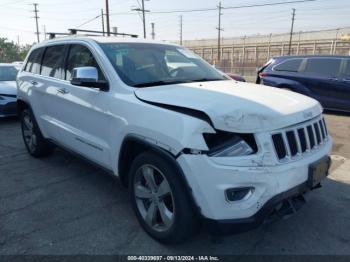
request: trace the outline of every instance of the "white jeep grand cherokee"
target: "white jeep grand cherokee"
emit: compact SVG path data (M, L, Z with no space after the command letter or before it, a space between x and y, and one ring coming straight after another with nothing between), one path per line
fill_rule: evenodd
M141 40L77 36L50 40L33 47L18 77L18 101L21 118L23 138L27 149L32 156L40 157L52 152L54 144L70 150L108 170L120 178L123 184L129 188L132 203L138 220L147 233L157 240L166 243L180 242L192 235L200 224L214 233L238 232L259 225L272 213L286 214L299 208L303 202L303 193L320 186L320 182L328 173L332 140L327 131L320 104L315 100L293 92L230 80L192 52L180 46Z

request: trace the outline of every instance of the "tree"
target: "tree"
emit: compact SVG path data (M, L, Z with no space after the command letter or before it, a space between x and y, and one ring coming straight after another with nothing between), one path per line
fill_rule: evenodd
M25 58L31 46L30 45L22 46L23 47L16 45L13 41L9 42L7 38L0 38L0 63L3 63L17 61L23 61Z

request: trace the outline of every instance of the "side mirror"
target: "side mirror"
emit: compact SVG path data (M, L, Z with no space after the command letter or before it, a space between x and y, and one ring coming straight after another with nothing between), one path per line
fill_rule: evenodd
M98 70L94 67L79 67L73 69L71 83L73 85L80 86L97 88L103 91L107 91L108 89L108 83L105 81L99 81L98 78Z

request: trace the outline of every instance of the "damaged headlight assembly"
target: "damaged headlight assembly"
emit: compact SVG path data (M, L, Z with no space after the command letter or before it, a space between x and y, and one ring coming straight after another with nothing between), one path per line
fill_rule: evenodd
M216 130L215 134L204 133L203 136L206 143L209 149L206 153L207 155L215 157L227 157L244 156L253 154L257 152L257 147L254 136L253 134L240 134L221 131Z

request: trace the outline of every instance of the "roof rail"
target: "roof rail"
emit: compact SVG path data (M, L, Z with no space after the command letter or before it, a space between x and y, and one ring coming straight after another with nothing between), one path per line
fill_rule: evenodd
M52 39L56 37L56 35L61 35L65 36L72 35L77 35L78 32L87 33L94 33L92 34L83 34L86 36L98 36L101 34L103 35L107 32L92 30L74 29L68 29L69 32L67 33L53 32L49 32L45 34L49 35L49 39ZM124 36L122 37L128 36L133 38L137 38L139 36L135 34L121 33L110 32L111 35L120 36Z
M71 34L69 33L64 33L52 32L48 32L46 33L49 37L49 39L52 39L56 37L56 35L62 35L66 36Z
M75 29L68 29L71 34L77 34L78 32L91 33L104 34L107 32L101 31L91 30ZM122 33L110 32L109 34L117 36L129 36L135 38L136 38L139 36L135 34Z

